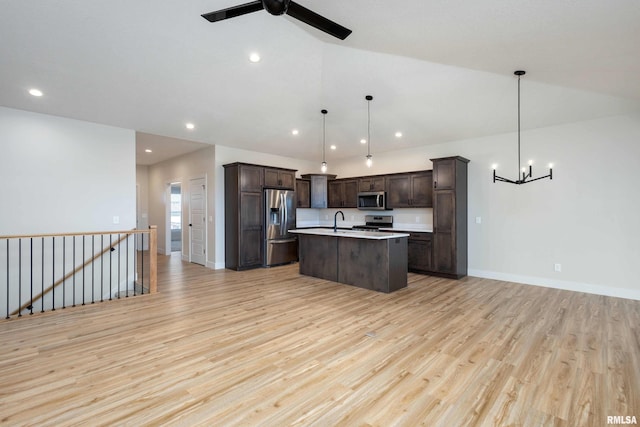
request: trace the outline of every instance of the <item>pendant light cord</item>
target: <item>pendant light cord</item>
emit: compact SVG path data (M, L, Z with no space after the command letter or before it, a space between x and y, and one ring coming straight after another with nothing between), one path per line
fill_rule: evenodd
M371 100L369 99L367 100L368 112L368 133L367 138L368 156L370 156L370 124L371 120L370 117L370 104Z
M521 131L520 128L521 127L520 118L520 75L518 75L518 106L517 110L518 130L518 168L517 175L515 176L520 176L521 168L522 168L521 161L521 157L520 136Z
M325 157L326 149L326 112L323 112L323 163L327 162L326 161Z

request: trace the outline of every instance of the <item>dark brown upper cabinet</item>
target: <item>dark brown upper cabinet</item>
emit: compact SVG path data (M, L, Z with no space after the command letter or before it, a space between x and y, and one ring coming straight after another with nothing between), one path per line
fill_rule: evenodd
M457 158L453 157L454 158L434 159L438 161L433 163L433 190L452 190L456 188L456 170Z
M295 172L290 170L274 168L270 168L264 167L264 187L269 188L295 189Z
M328 183L336 178L336 175L330 174L305 174L301 177L310 181L310 208L325 208L329 207L328 198Z
M296 208L311 208L310 199L310 181L306 179L296 179Z
M238 164L225 165L225 167L237 166L235 168L231 169L239 181L239 187L234 191L251 192L261 192L263 188L263 167L259 166L243 164L236 163Z
M328 182L328 208L357 208L358 179L340 179L338 180L333 180Z
M380 191L385 191L385 176L383 175L381 176L374 176L362 177L358 179L358 188L359 192Z
M432 179L433 175L432 171L410 172L409 173L386 175L387 203L387 208L404 208L433 207L433 202Z

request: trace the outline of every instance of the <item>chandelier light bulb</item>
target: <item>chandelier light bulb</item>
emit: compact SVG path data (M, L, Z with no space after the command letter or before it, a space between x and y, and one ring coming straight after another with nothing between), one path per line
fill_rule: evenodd
M495 170L498 168L498 165L494 163L493 165L492 163L492 169Z
M321 168L321 172L324 173L326 173L327 169L327 164L326 162L322 162Z

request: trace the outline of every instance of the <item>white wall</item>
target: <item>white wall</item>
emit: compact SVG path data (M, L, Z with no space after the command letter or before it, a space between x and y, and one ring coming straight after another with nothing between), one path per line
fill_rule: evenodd
M432 168L430 158L458 155L469 158L469 275L631 298L640 299L640 286L634 266L640 258L640 246L637 241L640 234L640 193L637 182L637 164L640 157L640 115L625 115L522 132L522 160L534 159L534 177L548 173L547 163L554 162L554 178L519 186L492 182L491 164L498 163L500 175L516 178L517 136L513 133L375 155L373 169L366 168L363 156L334 163L335 172L342 177L426 169ZM562 272L554 272L555 263L562 264ZM476 224L475 217L481 217L481 224Z
M2 183L0 187L0 235L95 231L129 230L135 227L135 133L129 130L69 119L0 107L0 179ZM113 216L119 217L119 224L113 224Z
M217 238L215 244L215 268L219 269L224 268L225 262L225 239L224 196L224 164L239 162L292 169L297 169L296 176L309 173L319 173L319 162L313 162L281 156L267 154L216 145L215 164L215 226Z
M207 207L207 217L212 219L207 221L207 232L206 265L212 268L214 264L215 230L212 220L215 214L214 197L215 181L215 147L211 146L162 162L149 166L149 224L158 226L158 253L168 253L166 245L170 245L169 236L166 230L168 220L167 211L169 204L167 197L167 190L171 182L180 182L182 186L182 192L183 208L182 212L183 248L182 258L188 261L190 248L188 238L189 226L189 183L191 179L206 177Z

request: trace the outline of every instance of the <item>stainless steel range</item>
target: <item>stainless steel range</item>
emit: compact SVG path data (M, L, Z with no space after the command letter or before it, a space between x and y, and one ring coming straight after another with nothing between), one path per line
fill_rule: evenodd
M365 225L356 225L351 228L354 230L361 230L376 231L382 228L393 228L393 216L387 215L365 215Z

